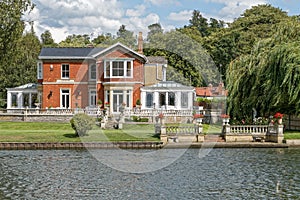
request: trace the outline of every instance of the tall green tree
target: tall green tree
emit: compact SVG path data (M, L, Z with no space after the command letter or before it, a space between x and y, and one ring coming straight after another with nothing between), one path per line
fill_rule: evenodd
M300 39L300 23L294 17L289 19L274 26L275 32L270 38L257 42L251 53L243 55L231 63L227 73L227 78L229 93L229 110L234 116L241 117L251 115L252 108L256 109L261 116L269 115L277 111L290 114L300 114L300 88L299 84L300 78L300 47L299 43Z
M117 36L116 41L119 42L120 42L125 45L129 46L129 47L134 49L136 46L137 42L132 31L127 30L125 25L121 25L117 33Z
M53 37L52 39L52 35L50 31L48 30L45 31L45 32L41 34L41 38L42 44L44 47L54 47L58 45L55 43Z
M197 28L202 35L203 36L207 36L209 32L209 27L208 20L204 17L202 15L199 10L194 10L192 16L193 17L189 20L190 26L195 27Z
M18 67L18 56L21 52L19 47L20 41L25 28L25 23L22 18L25 13L33 9L33 5L30 0L1 0L0 3L0 65L0 74L3 74L0 77L0 98L2 102L6 97L6 88L15 86L20 82L15 82L15 80L18 80L18 74L15 74L15 68ZM14 77L13 79L10 77Z
M229 65L232 61L236 59L240 56L246 54L250 54L254 47L257 42L263 39L270 38L276 31L275 26L289 18L287 13L278 8L273 7L270 5L258 5L246 10L242 15L231 23L228 23L228 28L215 29L209 36L204 38L203 45L210 53L223 76L224 80L226 76L226 71Z
M60 47L85 47L91 44L90 37L88 34L78 35L75 34L67 36L65 40L61 41L59 44Z
M151 42L151 40L152 40L156 37L154 36L159 34L161 35L163 34L163 30L161 24L159 23L155 23L148 26L149 31L147 37L147 41Z

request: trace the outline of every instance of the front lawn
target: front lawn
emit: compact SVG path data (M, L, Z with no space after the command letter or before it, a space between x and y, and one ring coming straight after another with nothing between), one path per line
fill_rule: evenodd
M52 123L44 122L0 122L0 142L82 142L80 141L89 142L114 141L159 141L158 137L154 135L154 125L149 124L147 125L124 125L124 130L101 130L98 126L94 126L87 136L81 138L75 137L74 131L69 123L60 123L50 122Z
M298 131L285 131L284 134L284 139L300 139L300 132Z

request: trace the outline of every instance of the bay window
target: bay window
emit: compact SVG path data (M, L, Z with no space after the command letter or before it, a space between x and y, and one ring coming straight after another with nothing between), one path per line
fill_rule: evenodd
M105 60L104 73L105 71L104 77L107 78L132 78L133 74L133 60L107 60L106 62Z

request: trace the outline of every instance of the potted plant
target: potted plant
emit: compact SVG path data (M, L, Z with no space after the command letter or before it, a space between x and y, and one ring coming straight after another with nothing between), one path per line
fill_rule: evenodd
M105 107L109 107L110 106L109 102L105 102Z
M136 107L140 108L141 107L141 103L140 99L137 99L136 102Z
M194 120L195 120L199 123L203 123L202 122L204 115L202 114L197 114L196 112L193 116Z
M98 106L101 107L102 107L102 103L103 104L101 99L100 98L97 102Z
M34 103L37 109L38 108L40 107L40 103L39 98L38 96L35 100L35 103Z
M164 117L163 113L160 113L158 116L159 121L160 119L161 124L164 124Z
M280 126L282 123L282 121L284 114L283 114L279 112L278 112L276 113L275 113L274 117L277 121Z
M223 125L226 125L224 124L229 123L230 116L226 114L222 114L221 117L223 120Z

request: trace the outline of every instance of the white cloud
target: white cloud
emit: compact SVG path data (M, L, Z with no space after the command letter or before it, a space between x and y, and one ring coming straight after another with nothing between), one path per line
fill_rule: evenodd
M93 32L97 32L100 30L105 30L105 33L115 33L118 29L122 23L122 19L124 18L125 11L122 9L120 1L116 0L32 0L36 5L35 11L37 14L35 18L35 25L38 36L46 30L50 30L51 33L56 42L63 40L70 34L89 34Z
M230 22L241 15L245 10L250 8L253 6L261 4L266 4L267 2L267 0L250 0L252 1L246 0L207 0L205 1L210 2L224 4L224 7L218 12L218 16L215 17L215 18L224 20L225 21Z
M138 5L133 8L135 9L127 9L126 14L126 16L133 17L138 17L144 14L146 9L147 8L143 5Z
M183 10L185 11L181 11L178 13L173 12L169 14L168 19L169 19L173 21L187 21L191 18L193 11L194 10Z
M180 2L176 0L144 0L146 4L147 3L150 3L156 6L172 5L180 5Z

